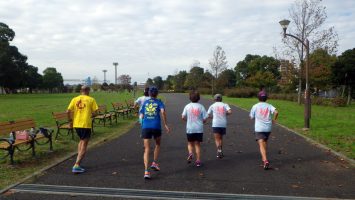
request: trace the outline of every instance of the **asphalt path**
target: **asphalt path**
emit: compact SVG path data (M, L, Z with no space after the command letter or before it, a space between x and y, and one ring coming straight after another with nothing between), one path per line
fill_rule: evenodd
M202 167L196 167L192 164L187 164L186 160L187 154L185 124L181 119L181 114L184 107L189 102L187 94L163 94L166 98L166 108L168 115L168 123L172 129L170 135L163 131L161 152L159 161L161 172L152 172L152 180L144 180L143 151L139 125L117 139L107 142L102 145L89 150L82 164L88 172L78 175L71 174L71 170L75 157L71 158L46 171L40 176L27 183L40 184L108 188L124 188L154 190L198 192L265 195L340 198L355 199L355 172L353 167L326 151L306 141L301 137L280 126L275 125L269 142L269 157L271 165L271 170L263 170L257 144L254 139L253 132L253 122L248 117L248 112L231 105L233 114L228 117L227 135L224 139L224 151L225 157L221 159L216 159L216 152L210 121L204 126L204 141L202 145ZM21 192L10 195L2 196L3 199L63 199L62 195L48 194L30 194ZM203 98L200 102L204 105L207 110L212 101ZM281 110L279 118L284 117ZM69 199L75 199L75 196L69 196ZM86 199L97 199L92 197Z

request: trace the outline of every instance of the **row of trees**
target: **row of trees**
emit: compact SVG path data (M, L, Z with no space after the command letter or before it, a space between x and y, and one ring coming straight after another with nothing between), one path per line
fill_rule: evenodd
M215 51L211 60L218 61L212 63L225 63L225 67L216 69L215 65L210 63L209 69L207 70L200 66L200 62L194 61L190 67L189 71L182 70L172 75L167 76L165 80L160 76L147 80L146 85L155 85L160 89L169 90L173 90L177 92L181 92L186 90L197 89L205 93L223 93L224 89L251 87L256 88L263 86L267 87L269 91L278 92L295 93L298 88L298 77L299 75L294 63L288 63L287 69L282 67L285 63L273 57L247 54L243 60L238 62L233 70L226 67L226 60L225 56L221 57L222 61L216 59L216 51L224 51L218 46ZM342 89L341 95L348 94L348 101L350 102L353 91L355 81L355 48L344 52L339 56L329 54L327 50L321 49L314 50L310 55L310 67L309 78L311 87L313 94L317 95L321 91L329 90L335 88ZM285 77L287 81L282 81Z
M0 88L4 88L7 93L15 92L18 88L19 89L27 88L31 93L33 89L45 89L51 92L56 88L63 88L63 79L61 74L54 68L50 67L44 70L42 75L38 73L38 68L34 66L27 63L27 57L19 52L18 48L9 43L15 38L15 32L5 24L0 22Z

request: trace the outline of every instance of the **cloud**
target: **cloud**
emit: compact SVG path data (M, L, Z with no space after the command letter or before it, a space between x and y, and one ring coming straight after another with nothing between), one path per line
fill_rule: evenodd
M288 17L288 9L294 0L261 0L257 1L241 0L198 0L194 1L186 0L121 0L117 1L79 0L74 1L64 0L27 0L15 1L9 0L0 2L0 19L7 24L17 33L13 44L17 46L22 53L28 56L30 64L37 66L42 72L47 66L56 67L63 75L65 79L82 79L88 76L103 79L103 68L108 70L107 78L112 81L114 69L112 62L119 62L118 74L130 74L134 81L143 82L149 77L160 75L164 77L169 74L173 74L176 70L188 70L193 60L199 60L202 67L208 68L208 61L211 56L216 45L220 45L225 50L229 64L231 68L248 54L272 55L272 48L281 43L279 20ZM355 1L345 0L340 3L335 0L324 1L328 15L326 26L334 26L339 35L339 52L352 48L355 35L354 24Z

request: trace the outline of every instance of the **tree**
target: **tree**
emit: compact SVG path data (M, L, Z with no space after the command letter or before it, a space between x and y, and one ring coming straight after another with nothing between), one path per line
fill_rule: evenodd
M164 82L163 84L163 80L161 76L157 76L153 78L153 82L154 84L159 90L163 88Z
M0 22L0 86L4 88L9 91L13 91L16 89L21 88L28 87L31 93L33 88L38 88L41 83L41 75L38 74L38 70L36 67L27 64L27 57L19 52L17 46L12 46L8 43L13 40L15 36L15 32L5 24Z
M164 87L163 85L164 90L169 90L173 89L173 86L174 76L170 75L169 74L164 82Z
M351 96L353 92L352 91L352 90L355 86L355 48L344 51L337 59L337 60L331 68L332 69L333 81L335 83L338 85L345 85L347 88L348 97L347 104L350 105L352 97Z
M153 79L149 78L148 78L146 82L146 84L148 87L154 85L154 83Z
M187 74L187 72L183 70L184 71L179 71L174 77L173 86L175 91L177 92L181 92L185 90L184 84L186 80Z
M217 80L216 81L216 86L217 90L222 90L226 88L231 88L236 86L236 75L234 70L230 69L225 69L227 70L222 71L219 76Z
M252 86L259 87L260 85L254 85L259 82L261 85L269 86L269 87L274 86L278 83L277 82L281 77L279 70L280 65L280 61L272 57L265 56L253 55L248 54L243 61L238 62L235 68L236 74L236 86ZM268 84L262 84L262 77L252 77L257 75L259 76L262 75L266 75L269 77L273 77L276 81L268 81Z
M15 46L8 46L3 42L1 42L1 46L0 48L1 52L0 59L0 86L2 86L11 90L13 90L24 86L24 72L27 66L27 57L21 54Z
M235 68L234 68L236 72L236 85L239 86L243 85L244 81L251 75L248 67L251 61L257 58L261 58L260 57L259 55L255 55L247 54L244 59L244 60L238 62Z
M195 90L197 90L201 84L203 80L204 69L200 67L196 66L191 68L189 73L186 78L185 85L188 89Z
M56 68L52 67L47 67L43 72L43 87L49 90L50 93L52 93L55 88L58 89L62 88L63 86L63 78L61 74L62 73L57 72Z
M289 10L290 17L293 22L291 26L288 28L288 32L304 41L307 39L310 41L310 52L312 52L316 49L324 49L330 54L336 53L338 44L338 35L333 27L323 29L323 26L327 18L326 7L321 5L321 0L297 0L294 5L293 4ZM305 49L301 43L294 39L289 37L285 37L283 41L287 49L289 49L289 53L292 57L296 57L300 60L299 75L299 95L298 99L299 105L301 102L301 95L302 81L304 54Z
M95 75L92 81L92 87L93 91L97 91L101 88L101 84L99 82L97 77Z
M38 72L38 68L31 65L28 65L27 69L25 70L25 74L24 85L29 88L29 92L32 93L32 90L41 87L43 81L43 77Z
M131 83L131 76L127 74L122 74L124 75L120 75L118 78L118 83L122 85L130 85Z
M326 90L330 88L331 86L331 66L335 64L336 59L336 55L329 55L327 51L323 49L316 49L310 56L310 67L309 71L310 83L315 89L318 94L318 90Z
M15 36L15 32L10 28L9 27L9 26L1 22L0 23L0 42L6 42L8 43L13 40Z
M262 86L269 87L269 88L276 85L277 83L277 78L276 80L274 74L269 71L257 71L255 75L251 76L248 78L246 80L247 85L250 86L257 88L261 87Z
M212 84L213 76L207 69L203 75L203 78L201 84L201 88L208 88L212 89Z
M220 72L227 68L227 63L226 56L224 51L221 46L216 46L216 48L213 54L213 55L212 59L209 60L209 64L211 69L212 74L214 77L214 79L217 79ZM213 79L212 88L212 95L214 92L215 85Z

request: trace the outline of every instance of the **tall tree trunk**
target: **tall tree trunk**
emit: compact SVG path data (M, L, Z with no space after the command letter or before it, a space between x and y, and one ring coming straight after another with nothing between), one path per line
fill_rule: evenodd
M351 103L352 97L351 99L352 89L350 85L348 87L348 92L347 105L350 105Z
M298 93L298 103L299 105L303 102L301 101L302 95L302 77L299 77Z
M346 85L342 85L342 90L341 97L344 98L345 91L346 87Z

